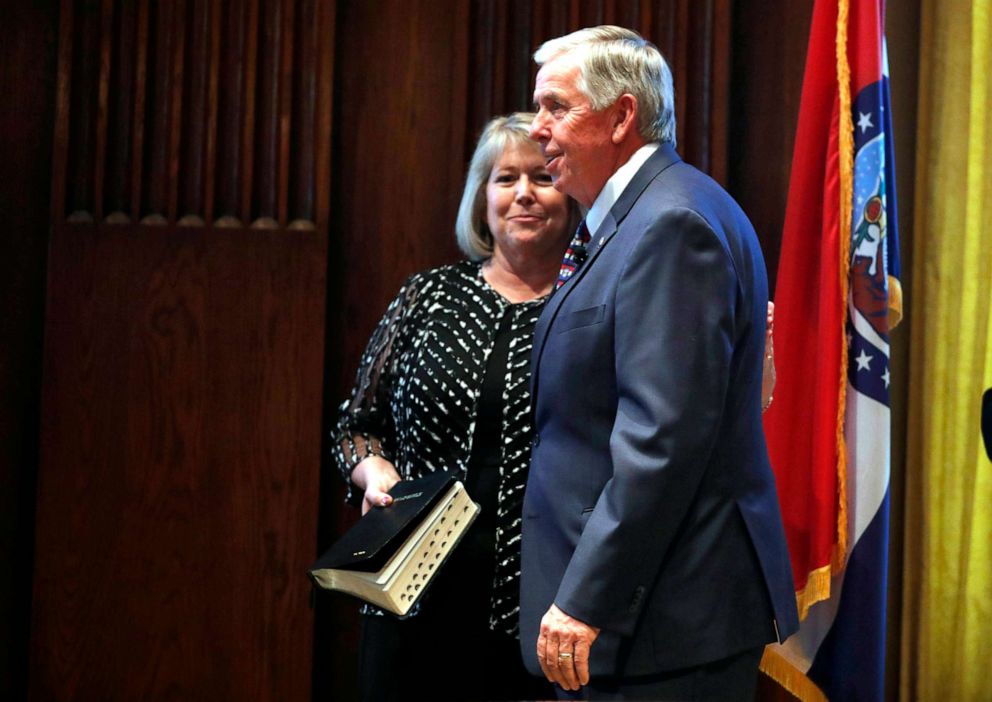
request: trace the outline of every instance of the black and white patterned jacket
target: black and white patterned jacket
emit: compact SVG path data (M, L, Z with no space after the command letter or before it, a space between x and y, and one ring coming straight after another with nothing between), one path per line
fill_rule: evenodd
M521 508L529 463L531 434L529 380L533 329L547 298L513 304L494 291L483 278L480 263L467 261L415 274L404 283L375 330L362 357L350 399L341 405L339 419L333 434L332 449L339 470L349 486L348 501L359 501L362 493L349 481L352 468L368 455L380 455L394 463L402 478L413 478L439 470L457 471L464 481L471 453L477 405L498 324L509 308L512 312L510 345L503 389L503 415L491 627L515 634L517 625Z

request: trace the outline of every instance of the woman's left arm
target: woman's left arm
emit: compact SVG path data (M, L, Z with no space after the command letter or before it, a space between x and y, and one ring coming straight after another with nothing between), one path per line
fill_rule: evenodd
M371 337L361 359L350 399L341 405L337 424L331 433L331 450L339 471L349 487L347 501L357 502L367 487L353 482L353 472L359 464L371 457L380 457L392 465L395 440L395 429L390 412L389 400L391 393L393 365L402 343L419 290L419 276L415 275L408 279L390 305Z

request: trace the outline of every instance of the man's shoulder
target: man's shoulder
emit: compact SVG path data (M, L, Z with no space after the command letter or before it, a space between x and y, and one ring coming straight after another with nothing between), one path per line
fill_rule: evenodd
M653 194L668 193L676 202L692 202L698 200L732 198L722 186L710 176L693 165L681 160L658 173L649 186Z
M691 210L710 223L734 221L749 229L751 224L740 206L724 187L710 176L692 165L684 162L678 162L658 174L647 187L632 209L649 216L663 217L672 210Z

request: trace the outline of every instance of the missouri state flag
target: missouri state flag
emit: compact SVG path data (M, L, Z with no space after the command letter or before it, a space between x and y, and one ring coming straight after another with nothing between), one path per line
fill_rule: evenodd
M803 700L881 700L884 692L885 609L889 504L890 415L889 333L902 316L891 121L884 29L884 3L879 0L815 0L776 287L775 347L778 376L774 403L765 415L765 428L790 549L801 622L800 631L784 644L767 647L761 668Z

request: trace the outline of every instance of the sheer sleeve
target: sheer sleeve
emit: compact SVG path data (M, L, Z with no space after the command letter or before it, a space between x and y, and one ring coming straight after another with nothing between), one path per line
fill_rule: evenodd
M347 501L353 502L360 498L361 492L350 480L351 471L362 459L375 454L392 461L395 448L395 433L390 410L390 393L396 356L400 353L417 297L419 276L415 275L408 279L388 307L386 312L373 333L361 358L350 399L341 404L336 425L331 434L331 450L340 473L348 486Z

